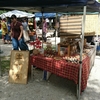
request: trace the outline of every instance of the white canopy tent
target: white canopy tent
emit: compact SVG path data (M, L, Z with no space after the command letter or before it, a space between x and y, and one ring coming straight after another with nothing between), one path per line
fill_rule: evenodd
M0 15L0 16L2 19L7 17L11 17L14 13L17 17L17 18L28 17L26 18L31 18L35 16L34 14L29 13L17 10L11 10L13 11L9 11Z

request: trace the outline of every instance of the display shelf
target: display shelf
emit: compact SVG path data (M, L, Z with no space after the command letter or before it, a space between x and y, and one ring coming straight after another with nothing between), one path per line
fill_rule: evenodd
M60 48L62 47L65 47L67 50L64 52L67 53L67 56L70 56L74 54L78 51L77 49L79 40L74 40L74 41L67 43L63 44L65 43L59 43L58 46L58 55L61 55L60 50L61 52Z

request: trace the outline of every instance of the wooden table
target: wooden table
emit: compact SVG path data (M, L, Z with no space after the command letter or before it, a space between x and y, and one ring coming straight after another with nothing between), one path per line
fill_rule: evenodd
M30 65L33 65L39 68L52 73L64 78L66 78L70 80L74 81L74 82L77 86L79 83L78 84L79 80L79 70L80 64L78 63L76 64L71 62L67 62L67 61L63 59L59 60L55 60L54 58L43 57L45 56L39 55L35 56L31 55L30 58ZM84 91L85 87L86 89L88 77L90 72L90 70L93 65L94 61L93 61L92 61L93 60L94 60L93 57L95 58L95 49L91 49L91 51L90 51L92 55L88 55L87 53L86 57L82 60L82 72L81 87L81 91ZM91 63L93 64L90 66L91 61L93 62ZM92 58L91 60L91 56Z
M44 56L39 55L37 56L30 56L30 65L33 65L37 67L52 73L58 75L58 76L66 78L70 80L74 81L75 84L78 84L78 82L79 68L80 64L70 63L72 62L66 62L66 60L56 60L52 58L42 57ZM82 80L81 87L82 91L86 88L87 84L87 81L89 73L90 63L89 64L90 60L90 58L88 56L83 60L82 65L83 65L82 70Z

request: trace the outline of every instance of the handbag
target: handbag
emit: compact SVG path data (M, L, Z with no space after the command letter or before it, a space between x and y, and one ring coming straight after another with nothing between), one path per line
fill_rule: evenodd
M26 42L30 40L30 38L27 30L23 30L23 32L24 42Z

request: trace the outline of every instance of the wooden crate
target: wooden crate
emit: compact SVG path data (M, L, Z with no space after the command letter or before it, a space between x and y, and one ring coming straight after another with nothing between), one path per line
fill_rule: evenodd
M70 42L64 43L59 43L58 46L58 55L61 56L61 52L60 48L63 47L65 47L67 49L67 53L63 55L65 55L70 56L74 54L78 51L77 48L79 40L77 41L73 41L71 44ZM66 51L65 50L65 52L66 52Z
M34 32L29 33L29 36L33 36L36 35L36 31L32 31Z
M9 74L9 82L13 83L17 83L26 84L27 82L28 73L29 61L29 51L22 51L12 50L11 53L10 67Z

